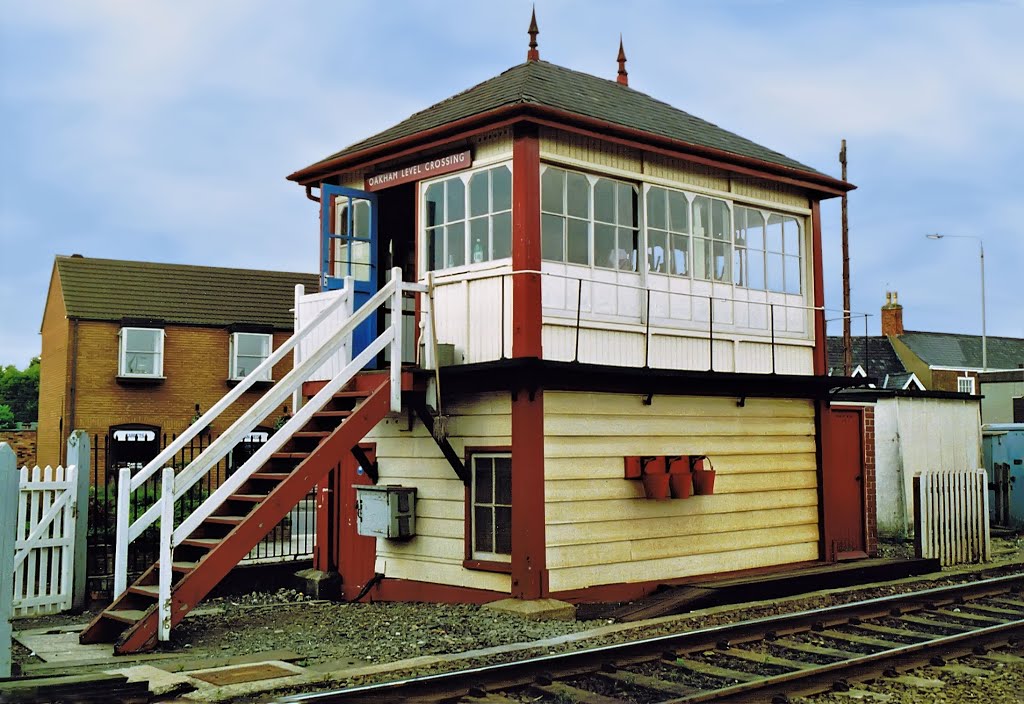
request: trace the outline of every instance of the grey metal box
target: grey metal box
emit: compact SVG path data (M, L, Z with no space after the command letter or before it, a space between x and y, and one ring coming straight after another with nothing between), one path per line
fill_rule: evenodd
M357 504L357 531L359 535L388 538L407 538L415 535L415 514L416 488L393 485L355 485Z

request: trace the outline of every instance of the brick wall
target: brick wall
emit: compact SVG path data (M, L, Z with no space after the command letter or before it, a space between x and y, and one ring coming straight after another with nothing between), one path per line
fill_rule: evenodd
M42 466L60 464L65 435L61 428L61 420L64 416L68 382L68 364L70 333L71 328L67 318L59 276L53 275L51 280L41 328L41 349L38 433L37 444L38 448L37 461Z
M873 557L877 555L878 545L877 518L876 476L875 408L867 405L864 409L863 422L863 479L865 495L866 529L866 550L869 556Z
M111 426L131 423L155 426L168 435L179 433L191 424L197 403L204 413L229 391L229 334L226 329L179 326L166 326L163 367L165 379L159 382L118 381L119 324L111 322L79 321L73 411L70 400L64 403L64 437L73 429L86 430L90 435L107 433ZM213 435L219 435L259 398L266 389L266 384L246 393L212 425ZM291 355L273 369L272 379L278 380L291 369ZM289 331L274 334L274 348L278 347L291 335ZM285 411L278 407L263 423L270 425Z
M0 430L0 442L7 442L17 454L17 467L26 466L33 468L37 463L37 430Z
M976 372L967 372L951 370L932 370L932 384L929 390L947 391L958 392L958 385L957 378L964 376L969 376L975 378L975 392L978 393L980 389L980 383Z

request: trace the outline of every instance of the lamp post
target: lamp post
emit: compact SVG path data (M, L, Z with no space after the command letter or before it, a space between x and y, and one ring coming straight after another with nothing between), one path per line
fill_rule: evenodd
M927 239L937 240L947 238L954 238L975 239L979 242L980 264L981 286L981 307L982 329L982 371L987 370L987 347L986 324L985 293L985 285L984 252L983 241L981 237L973 235L946 235L945 234L926 234Z

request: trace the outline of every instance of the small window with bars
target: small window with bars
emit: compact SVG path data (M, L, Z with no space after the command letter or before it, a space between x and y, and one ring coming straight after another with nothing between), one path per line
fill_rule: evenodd
M962 376L957 378L957 391L960 393L975 394L975 381L974 377L968 376Z
M512 522L511 505L512 490L511 483L511 453L481 453L472 455L472 489L471 493L472 509L472 555L474 559L483 560L507 561L511 559Z

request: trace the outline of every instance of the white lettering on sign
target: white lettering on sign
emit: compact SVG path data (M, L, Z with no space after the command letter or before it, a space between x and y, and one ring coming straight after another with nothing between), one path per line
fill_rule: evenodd
M472 163L470 150L441 157L421 163L369 176L366 180L366 190L372 191L409 182L468 168Z

